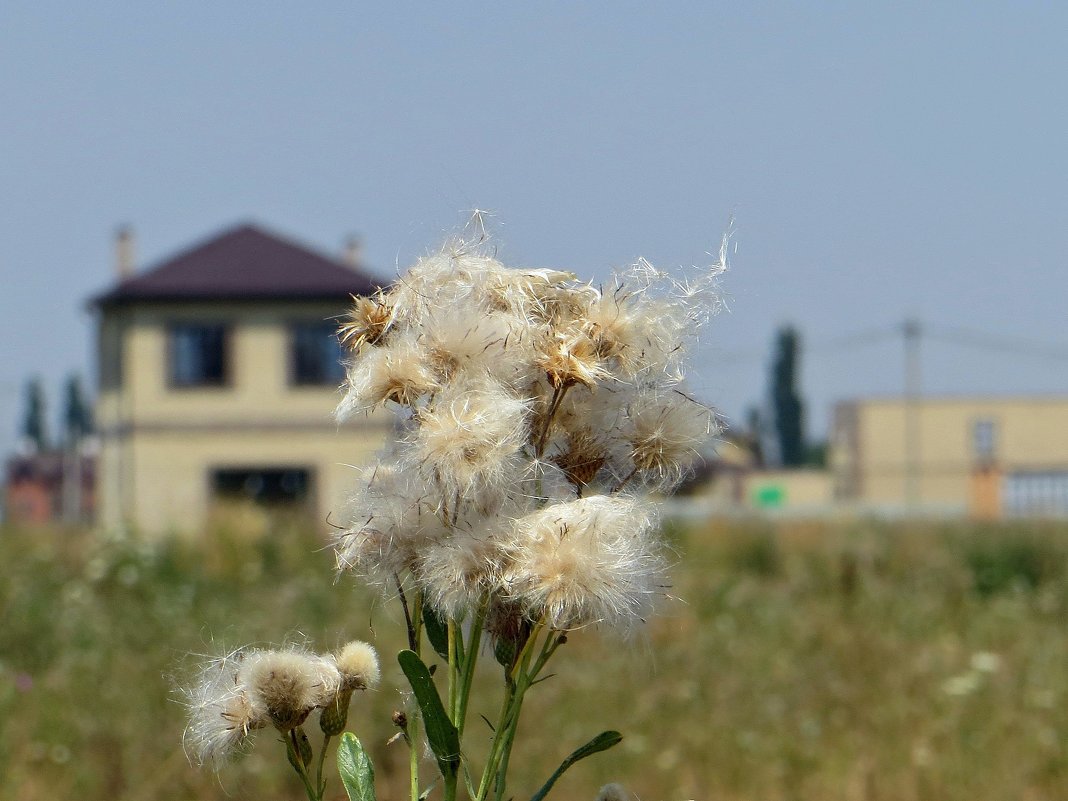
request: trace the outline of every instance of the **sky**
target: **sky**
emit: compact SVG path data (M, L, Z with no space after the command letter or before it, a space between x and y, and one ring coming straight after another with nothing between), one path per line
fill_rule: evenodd
M837 399L902 392L902 322L921 321L923 390L931 395L1068 393L1068 258L1067 5L1041 3L702 3L378 4L30 2L10 1L0 6L0 332L0 454L14 446L28 377L41 375L56 416L64 376L78 371L92 384L94 325L86 300L114 282L113 235L123 223L135 229L139 264L151 264L227 226L251 220L327 252L339 253L346 236L360 235L368 265L387 279L462 225L473 208L487 209L501 257L509 264L567 269L597 280L643 256L665 270L707 264L733 219L730 269L723 282L728 310L709 325L693 367L696 390L734 422L765 400L772 342L779 326L793 324L802 335L801 388L811 437L822 435Z

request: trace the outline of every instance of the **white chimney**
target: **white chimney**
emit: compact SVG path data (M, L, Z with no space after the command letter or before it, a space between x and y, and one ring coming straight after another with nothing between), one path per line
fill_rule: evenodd
M131 226L123 225L117 230L115 238L115 263L118 276L121 281L133 276L135 268L134 236Z
M352 268L357 268L361 266L362 256L362 240L357 235L350 235L345 242L343 257L344 261Z

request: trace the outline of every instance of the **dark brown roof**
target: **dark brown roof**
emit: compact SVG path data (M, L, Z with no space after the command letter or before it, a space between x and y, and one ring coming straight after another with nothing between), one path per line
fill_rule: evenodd
M225 231L147 270L124 280L93 300L94 305L104 306L144 301L271 300L347 299L350 294L365 295L373 292L378 284L369 275L343 263L312 251L252 225L246 224Z

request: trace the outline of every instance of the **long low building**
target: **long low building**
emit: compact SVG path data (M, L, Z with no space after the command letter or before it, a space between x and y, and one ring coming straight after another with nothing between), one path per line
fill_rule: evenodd
M979 518L1068 516L1068 397L950 397L911 399L895 398L851 400L835 406L828 457L837 502L888 513L907 512L972 516Z

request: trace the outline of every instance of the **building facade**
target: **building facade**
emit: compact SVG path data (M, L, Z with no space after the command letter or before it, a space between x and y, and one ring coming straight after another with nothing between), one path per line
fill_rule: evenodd
M92 302L98 314L98 396L96 416L100 440L97 492L100 524L107 528L127 528L150 535L197 531L221 507L250 503L305 511L321 520L338 515L353 480L352 467L368 460L382 445L391 425L386 417L372 417L341 426L331 418L343 377L340 350L334 332L353 295L372 293L376 283L355 264L332 259L253 226L245 225L224 232L140 274L131 273L129 237L119 239L120 282Z
M1032 398L926 398L911 400L897 398L854 400L837 404L832 424L829 457L836 500L876 511L968 515L978 518L1068 516L1068 397L1040 397Z
M74 449L16 455L7 460L4 484L4 506L5 522L25 526L44 526L57 523L79 525L91 522L95 516L96 458Z

